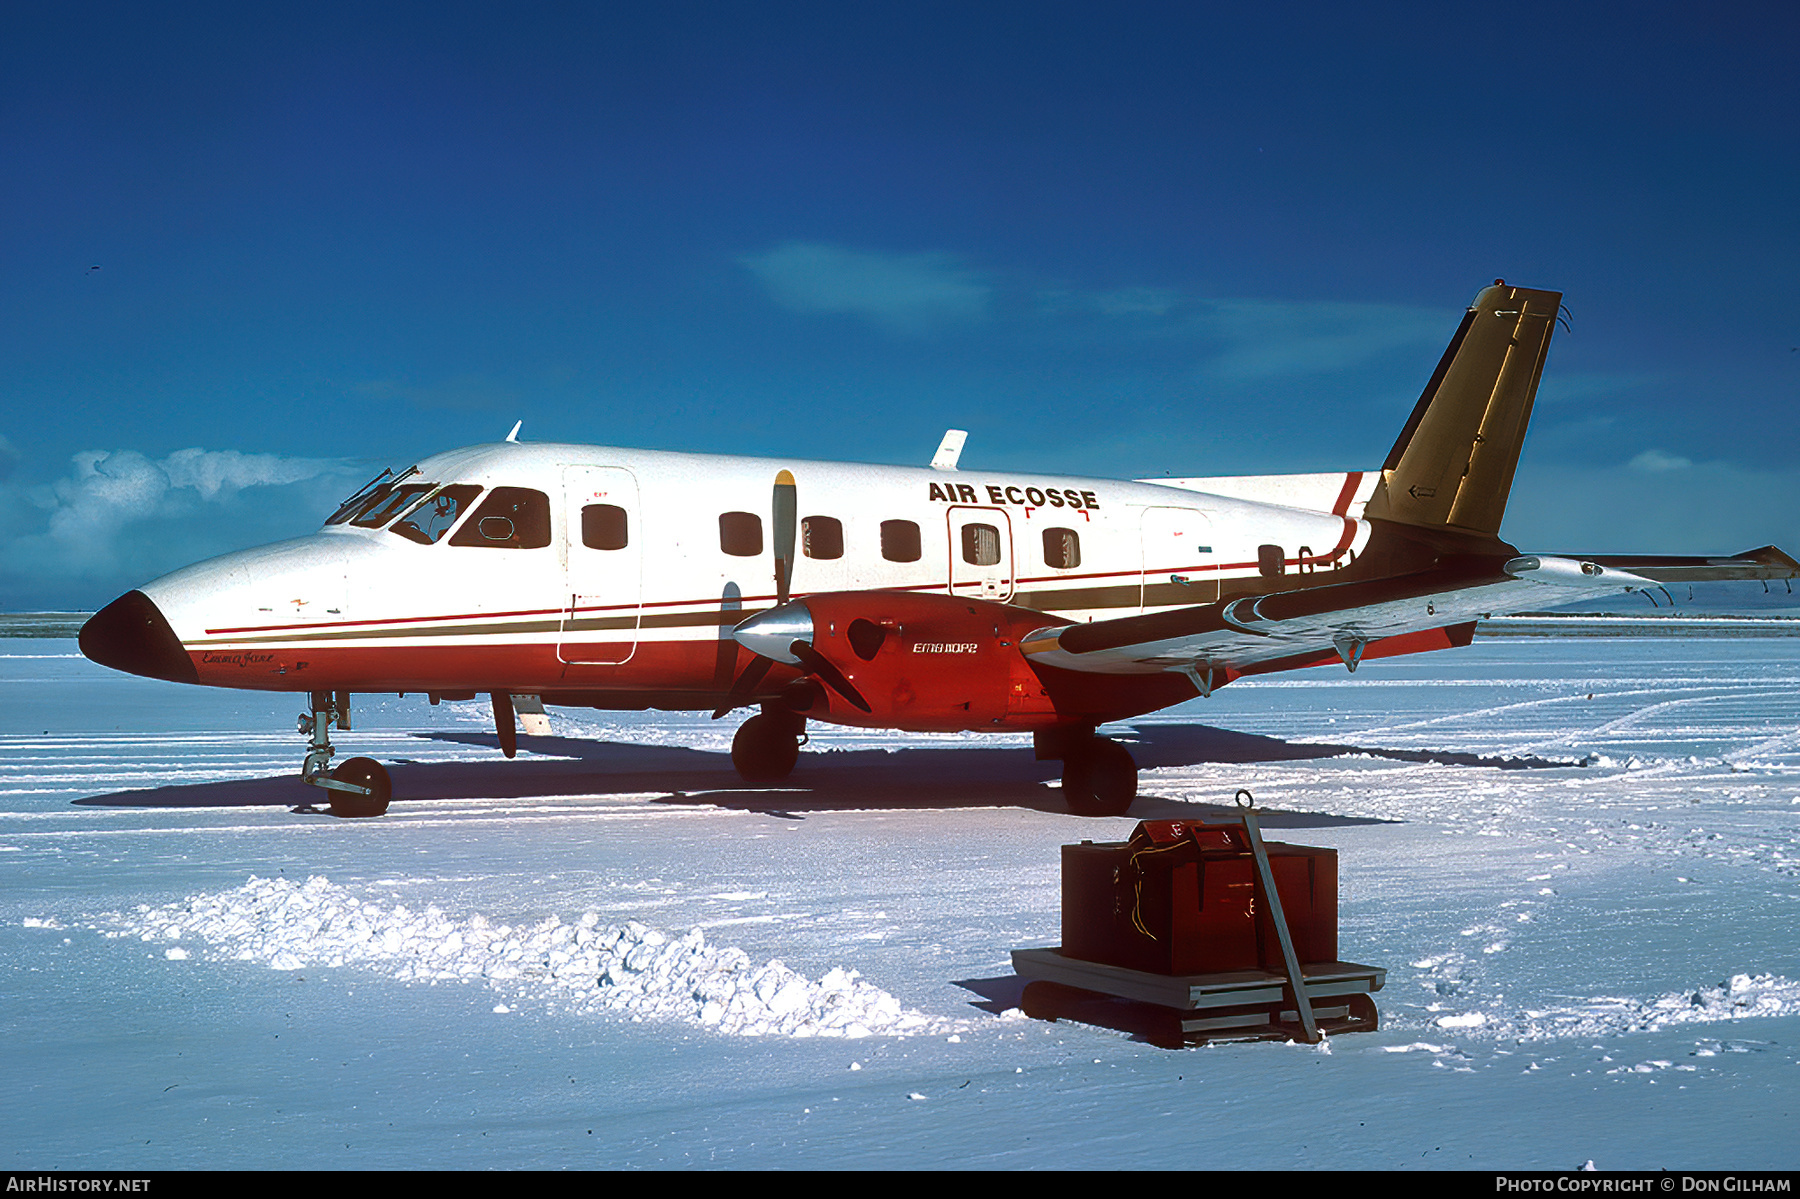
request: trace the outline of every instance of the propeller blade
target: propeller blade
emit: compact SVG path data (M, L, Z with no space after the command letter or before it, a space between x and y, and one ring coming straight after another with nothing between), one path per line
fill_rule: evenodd
M722 705L712 713L712 718L718 720L736 708L744 705L753 691L774 664L772 659L758 655L737 678Z
M783 468L776 476L772 496L772 539L777 610L787 605L790 594L795 553L797 517L797 489L793 475ZM759 655L734 682L723 703L713 714L713 719L719 719L736 708L744 705L775 661L751 645L745 645Z
M797 492L794 478L790 472L784 469L776 477L772 496L773 539L777 596L776 607L787 603L791 589L796 537L797 509Z
M790 648L790 652L799 659L808 671L853 705L865 712L871 712L871 706L836 666L805 641L795 641Z

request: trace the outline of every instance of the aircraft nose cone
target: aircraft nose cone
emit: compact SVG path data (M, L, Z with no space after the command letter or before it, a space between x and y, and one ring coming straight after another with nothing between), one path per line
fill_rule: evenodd
M755 653L775 661L792 665L801 662L789 649L795 641L813 642L813 624L810 611L801 602L792 602L748 618L733 629L733 636L741 645Z
M81 629L78 642L81 652L92 661L120 671L177 682L198 683L196 668L160 610L143 592L134 590L120 597L96 613Z

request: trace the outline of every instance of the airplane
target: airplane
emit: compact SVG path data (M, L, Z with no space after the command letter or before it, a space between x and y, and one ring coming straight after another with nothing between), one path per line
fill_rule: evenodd
M304 781L326 790L337 816L384 815L393 791L387 770L366 756L332 765L331 727L350 732L353 693L426 693L432 703L489 695L504 755L517 753L517 715L557 707L755 712L736 730L731 761L748 784L776 784L794 770L808 721L911 731L1031 732L1039 760L1061 760L1065 803L1080 815L1122 815L1137 796L1137 769L1128 750L1096 727L1204 696L1245 676L1469 645L1478 619L1681 582L1795 578L1800 563L1772 546L1722 558L1522 553L1498 535L1562 295L1495 282L1476 296L1378 471L1129 481L958 469L965 433L951 430L928 468L630 450L507 440L437 454L358 489L311 535L200 562L131 590L91 617L78 636L86 657L121 671L188 684L306 693Z

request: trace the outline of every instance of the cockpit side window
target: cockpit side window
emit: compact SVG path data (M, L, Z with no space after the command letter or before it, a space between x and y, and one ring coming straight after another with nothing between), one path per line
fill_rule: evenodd
M421 483L395 487L350 522L355 527L374 528L381 527L432 490L436 484Z
M542 548L550 545L550 507L546 494L540 491L517 487L495 487L449 540L451 545L529 549Z
M424 545L432 545L442 539L468 509L482 489L479 485L460 484L442 487L394 524L389 531Z

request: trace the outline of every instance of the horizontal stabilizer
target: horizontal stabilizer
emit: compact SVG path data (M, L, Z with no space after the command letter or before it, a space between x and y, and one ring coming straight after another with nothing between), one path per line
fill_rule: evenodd
M1563 555L1595 563L1605 568L1629 572L1660 583L1787 579L1800 578L1800 562L1774 546L1766 546L1730 557L1626 555Z

